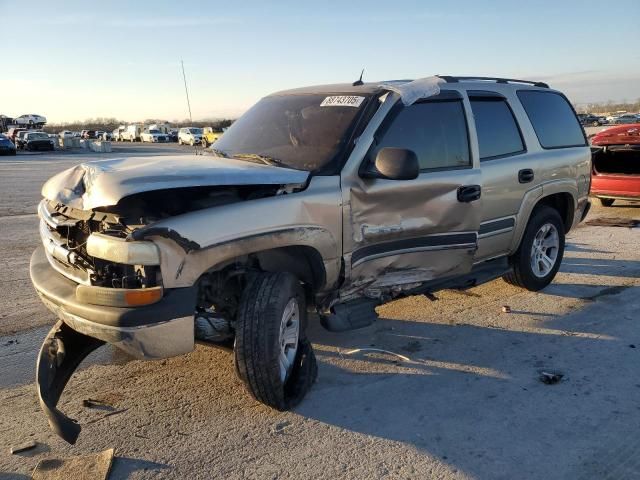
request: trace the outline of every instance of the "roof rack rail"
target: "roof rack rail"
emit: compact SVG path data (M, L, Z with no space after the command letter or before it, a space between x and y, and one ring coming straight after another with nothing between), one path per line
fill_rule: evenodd
M505 78L489 77L460 76L452 76L436 75L440 78L444 80L448 83L458 83L459 81L470 80L493 81L497 83L516 83L529 84L538 87L545 88L549 88L549 85L543 82L535 81L530 81L526 80Z

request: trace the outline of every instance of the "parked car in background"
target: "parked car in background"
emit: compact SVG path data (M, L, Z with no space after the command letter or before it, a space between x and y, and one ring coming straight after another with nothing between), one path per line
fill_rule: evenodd
M578 114L577 116L580 122L583 126L599 126L603 124L601 119L602 118L592 114Z
M36 127L40 128L46 124L46 118L40 115L32 114L25 114L27 115L22 115L14 119L14 123L21 126L28 126L31 128Z
M628 113L619 116L611 123L616 124L634 124L639 122L638 116L635 114Z
M159 142L165 143L169 141L169 139L167 135L156 129L149 129L142 132L140 138L141 142L156 143L161 143Z
M201 128L191 127L184 127L180 129L178 135L178 142L180 145L187 144L192 146L201 143L203 133Z
M60 132L59 131L58 136L61 138L70 137L71 139L74 135L74 132L66 130L64 130Z
M111 134L112 138L112 140L117 142L124 141L122 135L126 128L126 127L122 125L117 128L113 130Z
M137 124L132 124L127 126L120 134L121 141L126 141L133 142L140 141L142 131L142 127Z
M202 140L202 144L205 148L213 144L216 140L222 136L223 131L216 131L211 127L206 127L203 129Z
M16 155L16 148L14 143L10 139L10 138L3 134L0 134L0 155Z
M50 138L48 134L44 132L36 131L38 132L26 132L22 140L22 148L30 151L47 150L51 151L54 150L54 140Z
M170 142L178 142L178 130L174 129L170 129L167 134Z
M25 135L30 131L28 130L21 130L16 133L14 141L16 148L20 150L24 148L24 139Z
M7 137L17 146L16 139L17 141L17 135L19 132L26 131L26 129L22 128L13 127L9 129L7 133Z
M96 139L96 131L92 130L84 130L82 133L82 138L85 139Z
M592 139L592 172L591 195L599 199L602 205L606 207L611 207L616 200L625 200L640 201L640 122L633 124L610 128L595 135Z

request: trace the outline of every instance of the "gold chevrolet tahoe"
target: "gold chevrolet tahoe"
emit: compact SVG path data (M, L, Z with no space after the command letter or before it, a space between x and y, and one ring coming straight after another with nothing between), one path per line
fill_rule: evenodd
M233 347L237 372L254 398L276 409L291 409L305 396L316 378L317 364L306 331L310 312L330 331L343 331L369 325L376 320L375 306L406 295L429 295L441 289L464 289L498 278L532 291L550 284L562 261L566 233L587 215L590 183L590 149L572 106L562 94L542 83L507 79L440 76L407 81L326 85L279 92L263 98L234 123L206 154L105 160L78 165L53 177L44 185L39 210L42 244L33 254L30 267L32 281L44 304L60 318L43 343L36 369L39 400L53 430L73 444L81 427L56 408L60 395L77 366L92 351L108 342L142 360L182 355L192 350L196 341Z

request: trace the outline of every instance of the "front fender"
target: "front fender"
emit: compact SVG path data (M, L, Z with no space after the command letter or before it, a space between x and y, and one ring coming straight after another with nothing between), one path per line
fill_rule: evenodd
M245 236L211 245L201 249L186 251L174 241L167 238L157 236L149 237L159 246L161 253L161 269L163 276L163 283L166 288L176 288L193 285L203 273L209 270L216 269L239 257L277 248L295 246L304 246L313 248L322 256L325 272L325 285L333 285L339 276L340 268L340 259L337 242L333 235L326 229L316 226L302 226L290 228L278 229Z

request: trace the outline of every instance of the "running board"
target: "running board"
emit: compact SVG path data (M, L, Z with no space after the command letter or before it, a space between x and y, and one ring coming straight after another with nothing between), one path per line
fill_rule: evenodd
M372 324L377 320L378 316L374 308L380 303L371 299L363 298L335 305L331 309L331 314L325 315L320 315L321 325L326 329L333 332L342 332L366 327Z

